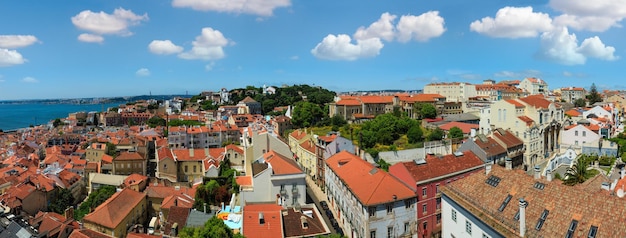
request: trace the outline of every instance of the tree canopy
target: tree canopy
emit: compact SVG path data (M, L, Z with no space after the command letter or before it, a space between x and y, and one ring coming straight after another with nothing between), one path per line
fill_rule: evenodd
M587 168L589 164L588 161L586 161L584 156L579 156L577 159L575 164L568 168L567 169L565 173L565 178L563 182L563 184L572 186L577 184L582 183L587 179Z
M588 101L589 99L589 104L592 105L597 102L601 102L603 101L602 97L598 92L595 83L592 83L589 94L587 96Z
M187 227L183 228L179 235L182 238L241 238L245 236L238 234L234 234L230 228L220 219L216 216L212 216L204 225L205 226L195 228L191 227Z
M428 140L431 141L435 141L443 139L444 133L442 129L438 128L434 129L436 130L431 131L429 135L428 136Z
M585 107L586 105L586 100L583 98L580 98L576 99L573 103L575 107Z
M432 119L437 117L437 113L436 109L433 105L428 103L424 103L421 107L420 113L422 117L423 118L427 118Z
M294 126L299 128L304 127L308 127L317 125L317 123L322 121L322 120L327 114L321 109L319 105L309 102L304 102L304 101L296 104L293 110L292 117L291 121Z
M70 190L65 188L60 188L55 198L55 199L49 206L50 211L61 214L63 214L66 208L70 206L74 205L74 198Z
M158 126L166 126L166 120L157 116L155 116L151 118L147 121L148 126L152 128L154 128Z
M106 185L101 187L90 193L88 197L76 210L74 214L74 219L79 221L87 214L93 209L94 209L112 196L116 192L116 188L114 186Z
M464 136L463 132L460 128L455 126L455 127L450 128L448 135L450 139L463 138Z

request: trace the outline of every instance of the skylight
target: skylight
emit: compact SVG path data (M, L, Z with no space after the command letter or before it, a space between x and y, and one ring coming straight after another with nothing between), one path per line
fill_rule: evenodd
M535 229L539 231L542 227L549 213L549 210L545 209L544 210L541 215L539 219L535 228Z
M598 227L596 226L591 226L591 227L588 234L588 238L595 238L597 234Z
M572 238L576 229L578 222L577 220L572 220L569 227L565 237L568 238Z
M499 208L498 211L501 212L504 210L510 201L512 197L509 193Z
M545 188L545 184L544 184L540 182L536 182L533 187L537 189L542 190Z
M492 175L485 181L485 182L490 185L494 187L498 187L497 186L501 180L499 177Z

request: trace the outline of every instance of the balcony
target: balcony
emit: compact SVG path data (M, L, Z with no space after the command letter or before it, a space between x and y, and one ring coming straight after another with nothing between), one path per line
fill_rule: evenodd
M292 190L292 194L294 195L298 195L298 189L297 188L293 188Z

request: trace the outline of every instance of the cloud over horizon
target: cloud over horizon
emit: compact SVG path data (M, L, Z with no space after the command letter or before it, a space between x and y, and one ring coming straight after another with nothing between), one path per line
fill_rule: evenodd
M172 6L182 8L189 8L200 11L208 11L225 12L238 14L242 13L263 16L272 16L273 12L276 8L287 7L291 6L291 0L172 0Z
M109 14L102 11L98 12L93 12L90 10L85 10L72 17L71 18L72 23L79 29L89 32L89 35L82 35L77 38L81 41L92 43L97 42L99 43L103 41L103 35L111 35L130 36L132 33L129 28L149 19L147 13L142 15L137 15L130 10L127 10L123 8L116 8L112 14Z

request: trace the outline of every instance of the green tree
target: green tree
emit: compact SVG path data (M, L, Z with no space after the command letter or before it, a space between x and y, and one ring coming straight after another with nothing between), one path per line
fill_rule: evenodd
M583 98L580 98L576 99L573 103L575 107L585 107L586 105L586 100Z
M186 227L182 229L179 235L182 238L240 238L244 236L240 234L234 234L230 228L221 220L215 216L213 216L203 225L205 226L195 228L191 227Z
M379 166L379 168L383 170L388 172L388 171L390 164L386 162L386 161L382 159L378 159L377 163Z
M118 154L117 150L116 145L110 142L108 142L107 141L106 146L105 154L109 155L113 157L116 157Z
M443 137L444 133L442 129L438 128L434 129L436 130L431 131L428 137L429 142L430 141L434 141L441 140Z
M455 127L450 128L448 135L449 135L449 138L454 139L459 138L463 138L464 136L463 132L460 128L455 126Z
M64 188L60 188L60 189L55 197L55 199L50 203L49 207L50 211L61 214L63 214L66 208L70 207L70 206L74 205L74 198L70 190Z
M308 102L300 102L295 105L293 110L291 123L297 128L308 127L316 125L317 122L321 121L325 114L319 105Z
M361 130L359 134L360 146L363 148L373 148L376 144L377 140L376 133L368 130Z
M585 160L585 156L580 155L577 159L576 163L567 169L565 173L565 179L563 180L563 184L572 186L577 184L582 183L586 180L587 174L587 168L589 164L589 162Z
M166 126L166 120L160 117L156 116L155 116L151 118L147 121L148 126L152 128L154 128L158 126Z
M431 104L426 103L422 105L420 113L421 113L422 117L423 118L427 118L432 119L437 117L437 112L435 107Z
M410 143L414 143L421 142L423 139L423 132L420 126L418 125L414 125L408 130L407 134L408 142Z
M107 185L97 189L89 194L88 198L83 202L80 205L76 210L74 214L74 219L78 221L82 220L83 217L105 201L109 198L116 192L116 188L113 186Z
M589 104L592 105L597 102L601 102L603 101L602 97L598 92L595 83L592 83L589 94L587 96L588 101L589 99Z
M173 120L169 121L169 126L196 126L203 125L203 123L198 121L190 120Z
M59 125L63 125L63 122L58 118L56 118L53 122L53 127L58 127Z

